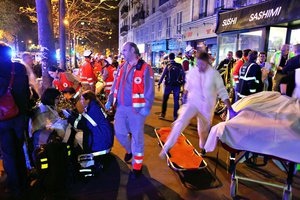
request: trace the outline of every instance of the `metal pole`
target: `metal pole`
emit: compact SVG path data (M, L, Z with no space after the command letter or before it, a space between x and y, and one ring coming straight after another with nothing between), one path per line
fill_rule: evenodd
M64 22L65 18L65 0L60 0L59 9L59 24L60 46L60 67L65 70L66 70L66 43L65 26Z

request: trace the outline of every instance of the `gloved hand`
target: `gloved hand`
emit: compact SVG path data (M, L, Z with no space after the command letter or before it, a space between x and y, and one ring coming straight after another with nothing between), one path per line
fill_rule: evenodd
M237 115L239 113L235 112L231 107L229 110L228 108L229 119L231 119Z
M144 108L146 107L142 108L139 112L139 114L143 115L144 116L148 116L150 113L150 109L148 108Z
M110 110L111 106L111 102L107 101L106 105L105 103L105 108L106 110Z

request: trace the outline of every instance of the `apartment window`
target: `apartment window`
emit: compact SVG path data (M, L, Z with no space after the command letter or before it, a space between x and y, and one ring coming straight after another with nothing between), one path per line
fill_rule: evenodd
M155 0L152 0L152 14L155 13Z
M151 41L154 41L155 39L155 24L152 24L151 29Z
M207 0L200 0L200 9L199 18L202 18L207 16Z
M179 34L181 34L182 22L182 12L178 12L180 13L177 13L177 18L176 16L177 22L177 29L176 33Z
M234 3L234 7L241 7L248 6L254 4L265 2L267 0L251 0L253 1L245 0L234 0L233 3Z
M168 38L172 37L171 36L171 17L168 17L167 20L166 36Z
M160 39L162 35L162 21L159 21L158 24L158 30L157 35L157 39Z
M215 3L215 12L216 12L221 9L224 8L224 0L216 0Z

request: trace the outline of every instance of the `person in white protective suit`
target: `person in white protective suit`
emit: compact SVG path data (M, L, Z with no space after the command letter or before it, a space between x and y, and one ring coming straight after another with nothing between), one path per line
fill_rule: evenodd
M202 150L202 154L205 154L204 146L209 132L216 102L217 97L221 98L224 102L229 110L230 115L234 114L234 111L232 110L227 91L223 83L223 81L218 71L212 68L210 63L210 59L208 54L204 52L200 53L197 53L197 67L193 68L187 73L185 89L185 93L187 96L187 102L183 105L179 115L178 119L174 122L172 130L165 144L163 149L160 154L160 157L165 157L165 155L172 147L176 143L177 139L182 131L188 126L191 119L196 116L197 118L197 122L199 138L199 145Z

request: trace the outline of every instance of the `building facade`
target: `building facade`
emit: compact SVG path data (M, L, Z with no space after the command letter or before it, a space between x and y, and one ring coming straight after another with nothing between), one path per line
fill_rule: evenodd
M186 46L190 45L199 51L208 51L214 57L221 59L226 55L226 51L230 50L234 51L245 46L237 44L240 38L233 38L235 43L230 46L223 33L216 34L216 29L218 26L218 17L223 11L244 9L243 7L265 2L267 0L121 0L119 4L119 22L120 26L119 35L119 51L125 42L130 41L137 43L143 58L153 66L159 66L162 57L167 53L172 52L176 53L183 52ZM256 43L261 43L262 41L256 38ZM251 47L257 45L253 43ZM258 51L262 48L256 48ZM249 38L246 40L249 42Z

